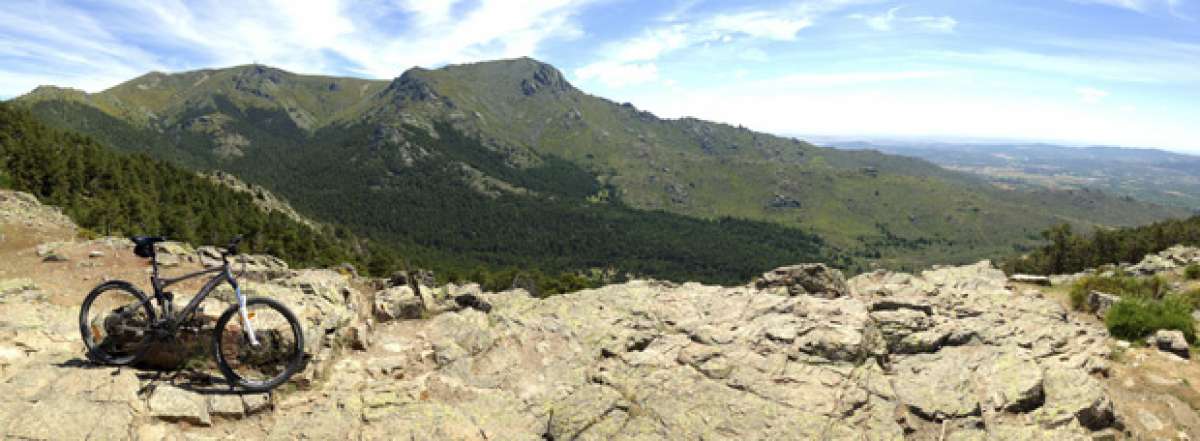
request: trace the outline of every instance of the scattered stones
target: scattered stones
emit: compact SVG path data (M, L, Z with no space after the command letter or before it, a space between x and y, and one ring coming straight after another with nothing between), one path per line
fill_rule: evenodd
M38 245L36 248L37 255L45 262L64 262L69 259L61 252L61 248L65 246L66 242L51 242Z
M37 285L31 280L27 278L19 278L15 279L6 279L0 280L0 295L5 295L17 293L24 291L29 291L38 289Z

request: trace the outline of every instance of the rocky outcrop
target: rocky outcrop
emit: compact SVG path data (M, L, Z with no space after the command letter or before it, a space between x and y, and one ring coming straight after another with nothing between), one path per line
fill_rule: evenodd
M764 274L754 282L755 287L759 289L783 288L789 296L808 295L823 298L835 298L847 295L849 291L843 275L839 270L818 263L816 264L804 264L779 268Z
M7 224L18 225L38 231L49 231L61 229L73 232L77 227L59 208L40 204L36 197L28 193L0 189L0 224Z
M429 279L398 276L363 292L364 281L329 270L278 270L279 276L242 282L247 295L277 298L296 313L304 327L309 363L293 382L269 394L233 395L202 366L181 373L97 366L83 360L78 336L77 293L53 293L60 280L34 275L0 279L0 439L469 439L1101 439L1119 432L1118 415L1146 427L1190 420L1147 413L1120 413L1102 378L1111 369L1107 333L1090 318L1075 320L1057 301L1013 284L987 261L973 265L936 268L916 274L877 271L845 280L838 271L816 263L779 268L743 286L725 287L640 280L541 299L521 290L487 294L476 285L430 287ZM201 333L234 297L224 288L204 303L195 343L211 340ZM213 263L216 249L164 246L185 265ZM29 265L57 270L65 264L42 265L29 249L21 251ZM119 239L101 239L88 245L129 246ZM198 350L183 337L174 347ZM1154 357L1179 359L1153 350ZM190 354L210 358L207 349Z
M312 363L295 381L306 387L263 398L200 394L188 387L157 383L144 392L133 370L88 369L86 363L46 369L46 363L77 357L77 344L25 339L40 352L14 354L0 387L6 399L75 407L78 412L114 412L121 417L105 419L116 439L132 432L149 436L182 421L188 436L218 433L248 438L397 439L874 439L986 437L1020 436L1031 440L1080 438L1114 424L1111 399L1089 372L1103 372L1107 353L1102 331L1068 321L1057 303L1010 289L1003 274L985 264L933 270L917 275L877 272L842 281L835 272L810 265L774 271L770 283L731 287L639 281L541 299L522 291L482 293L477 286L391 287L370 296L357 291L346 277L331 271L299 271L267 283L245 282L248 294L275 297L293 309L304 322ZM105 437L104 426L85 433L39 432L0 411L0 429L6 437ZM65 322L55 333L71 336L72 311L24 304L30 320ZM110 391L111 400L82 398L72 390ZM464 306L469 297L489 307Z
M424 319L394 321L378 325L372 335L373 355L336 364L330 380L350 383L323 389L330 402L305 406L312 412L328 409L321 419L279 418L271 432L285 438L306 432L371 438L429 436L469 439L874 439L961 437L1081 438L1113 424L1111 401L1089 371L1103 372L1107 353L1102 331L1067 321L1064 309L1047 299L1007 289L1005 275L985 264L912 274L876 273L851 280L845 296L791 295L787 284L727 288L638 281L539 300L519 291L479 295L494 306L487 314L472 308L444 311ZM423 297L405 288L391 288L386 296L418 309ZM329 420L364 422L350 427L329 425ZM362 404L339 407L333 402Z

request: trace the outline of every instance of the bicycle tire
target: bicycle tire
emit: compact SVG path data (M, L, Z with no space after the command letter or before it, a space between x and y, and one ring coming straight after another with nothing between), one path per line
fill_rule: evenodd
M231 385L240 387L244 390L250 392L266 392L284 383L303 368L304 354L304 342L303 329L293 312L281 303L273 299L260 297L247 299L246 304L247 308L256 305L264 305L280 313L288 322L293 334L292 347L292 353L287 359L287 364L284 370L279 374L266 381L252 381L244 378L236 372L227 359L224 351L228 346L222 337L226 335L225 327L235 318L240 318L238 305L231 305L219 318L214 328L212 345L214 352L214 356L221 371Z
M95 363L119 366L132 364L141 358L149 348L153 335L150 325L157 319L147 296L130 283L118 280L106 282L95 287L85 298L80 308L79 321L81 337L86 349L86 356ZM139 342L134 344L133 349L124 355L117 355L104 348L103 341L96 342L102 330L107 331L107 324L103 327L97 326L93 318L89 317L93 305L98 297L110 291L122 291L128 294L137 301L146 317L145 328L141 330L143 337ZM137 311L136 307L130 311Z

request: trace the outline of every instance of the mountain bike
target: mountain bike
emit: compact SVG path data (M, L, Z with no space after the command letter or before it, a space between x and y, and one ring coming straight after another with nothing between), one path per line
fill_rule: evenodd
M94 362L110 365L128 365L137 362L155 341L174 341L183 324L190 324L202 301L222 283L228 283L233 289L237 302L225 310L216 321L211 344L212 354L221 372L231 385L253 393L267 391L283 383L302 368L304 343L302 329L295 315L282 304L273 299L260 297L248 298L242 293L230 264L229 256L237 256L241 236L235 237L221 254L222 265L174 278L161 278L155 244L166 241L164 237L131 236L136 256L150 259L152 270L150 278L158 312L144 293L128 281L114 280L100 284L87 295L81 306L79 324L88 357ZM177 312L173 307L174 294L165 290L171 285L207 274L213 274L186 306Z

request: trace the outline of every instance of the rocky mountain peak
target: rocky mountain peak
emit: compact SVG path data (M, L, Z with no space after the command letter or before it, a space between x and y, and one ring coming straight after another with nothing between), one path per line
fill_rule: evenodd
M413 101L429 101L437 98L438 95L426 77L430 71L426 69L418 67L414 67L405 71L402 75L393 80L381 94L391 97L396 100Z
M521 85L522 94L528 95L532 95L542 90L565 92L573 89L573 86L569 83L558 69L549 64L538 61L531 58L521 58L517 62L529 64L532 70L532 75L528 78L522 80Z

